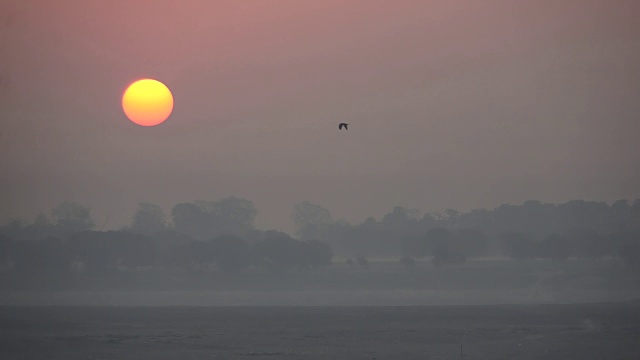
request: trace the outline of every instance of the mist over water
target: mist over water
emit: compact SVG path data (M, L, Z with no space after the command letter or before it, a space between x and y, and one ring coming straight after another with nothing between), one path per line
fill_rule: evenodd
M443 213L422 213L418 210L396 207L381 219L370 218L357 225L334 219L328 209L307 201L295 204L292 215L297 231L293 234L272 230L262 231L253 226L257 211L250 200L234 197L217 200L175 204L168 217L160 206L141 202L129 225L118 230L97 230L90 209L76 203L63 202L48 214L41 213L32 223L10 222L0 228L0 243L2 251L0 279L0 305L204 306L267 305L295 306L450 305L573 303L625 301L638 298L638 260L640 256L640 200L608 203L578 200L557 204L528 201L521 205L504 205L498 208L460 212L450 209Z

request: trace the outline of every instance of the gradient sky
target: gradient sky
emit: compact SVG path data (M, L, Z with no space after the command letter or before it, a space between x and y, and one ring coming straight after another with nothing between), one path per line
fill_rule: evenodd
M168 1L0 0L0 220L17 215L28 219L66 199L90 206L98 225L109 219L108 228L127 224L139 200L159 203L167 213L176 202L219 199L233 194L253 201L258 209L257 227L291 230L292 205L305 199L329 208L334 217L358 223L370 215L378 218L397 205L428 210L487 208L534 199L552 203L576 199L609 201L640 198L640 1L547 0L319 1ZM175 98L174 112L166 123L153 128L138 127L126 119L119 104L126 85L140 77L153 77L170 86ZM336 130L341 121L351 123L349 132Z

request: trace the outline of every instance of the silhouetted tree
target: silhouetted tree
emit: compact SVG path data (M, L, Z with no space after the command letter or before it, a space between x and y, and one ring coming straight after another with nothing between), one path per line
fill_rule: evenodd
M67 249L73 261L81 263L86 271L91 275L102 275L113 269L117 264L110 247L105 238L104 233L100 232L86 231L71 235L67 242Z
M145 266L150 266L154 265L156 257L156 253L155 243L149 238L143 235L130 233L123 231L86 231L71 235L67 243L67 250L74 260L82 263L89 274L94 275L100 275L119 270L117 266L122 266L131 268Z
M432 260L434 264L438 266L457 263L464 262L466 259L455 240L454 234L444 228L434 228L426 233L424 239L427 249L429 249L429 253L433 256Z
M23 274L27 273L31 274L36 273L50 275L55 275L69 272L71 259L63 244L62 240L55 238L48 238L41 240L30 240L20 241L15 243L15 267L18 272Z
M305 256L306 260L311 267L314 268L330 265L333 254L331 247L327 244L323 242L316 240L310 240L303 243L305 251Z
M323 237L318 239L329 244L334 251L343 255L352 256L362 250L367 244L361 233L357 233L355 227L345 221L336 221L325 228L322 232Z
M0 271L8 267L14 256L14 243L9 237L4 235L0 233Z
M275 231L267 231L265 234L265 239L256 244L254 248L254 252L257 264L274 271L284 271L296 267L305 267L307 263L305 260L305 251L300 241L298 241L283 233Z
M449 228L456 229L459 227L460 217L461 219L461 214L458 210L452 209L446 209L445 211L445 215L444 219L447 223Z
M24 230L25 224L24 220L17 218L10 218L7 222L2 228L2 233L6 236L15 241L22 239L22 234Z
M539 237L554 231L561 231L561 229L554 229L554 220L556 216L556 206L552 204L543 204L538 201L529 200L519 206L504 204L491 211L493 216L493 230L495 233L508 232L519 232L528 234L534 237Z
M536 257L536 245L534 240L526 234L518 232L504 232L499 234L498 233L498 238L505 254L517 260L532 259Z
M540 257L545 259L549 259L555 262L564 261L570 257L572 253L572 249L571 242L566 237L555 234L551 234L546 237L541 241L537 244L538 248L538 253Z
M204 240L213 236L212 221L211 217L200 207L192 203L181 203L173 206L171 213L175 230L187 234L196 239Z
M629 226L628 231L640 231L640 199L636 199L631 206L629 210L629 218L628 222Z
M615 245L609 236L600 235L596 233L586 237L583 241L582 245L584 250L584 254L588 257L592 259L599 259L611 255L615 250Z
M119 265L130 268L145 267L155 266L158 250L155 242L149 237L145 235L131 233L123 231L108 231L108 241L113 243L116 260Z
M264 233L264 239L254 245L254 255L257 264L273 271L283 271L293 268L316 268L330 264L333 253L331 247L327 244L323 242L314 240L306 241L299 241L289 236L288 234L276 231L268 231Z
M557 206L555 224L556 232L559 233L574 229L580 229L591 230L597 232L607 231L607 222L609 222L609 214L610 208L606 203L602 202L578 200L572 200L558 205Z
M200 202L198 203L211 217L215 226L216 235L227 234L239 235L253 229L253 225L257 212L253 203L246 199L231 196L212 202Z
M615 248L614 242L610 236L601 235L595 231L589 230L572 230L564 234L570 243L574 253L576 256L591 259L598 259L610 255L614 252Z
M65 233L72 233L91 230L95 225L90 213L90 209L73 202L63 202L51 211L56 227Z
M618 244L617 249L618 254L623 261L634 271L640 273L640 232L631 231L624 233L619 233L615 235L615 242Z
M41 240L52 237L58 237L66 235L66 230L55 226L51 224L48 217L44 213L39 213L35 218L33 224L26 226L21 229L23 239L34 240Z
M253 223L257 212L252 202L245 199L234 197L229 197L216 201L199 201L195 203L185 203L177 204L173 207L171 212L175 229L180 232L183 232L199 240L207 240L213 237L225 234L230 234L238 236L243 235L253 230Z
M210 243L197 240L193 240L180 246L179 250L181 255L181 264L188 269L200 270L214 264L216 260L214 251Z
M164 212L160 206L150 203L140 202L137 210L133 216L131 228L129 230L134 233L149 235L162 232L167 229L167 223Z
M412 232L411 230L415 228L418 222L420 212L416 209L410 209L399 206L395 206L390 213L387 213L383 218L381 222L383 227L399 235L404 235Z
M369 267L369 263L368 259L364 256L358 256L356 260L358 265L363 268L368 269Z
M485 209L474 209L470 211L465 213L461 213L459 217L459 227L463 229L475 229L482 232L487 233L491 233L495 232L494 215L492 211Z
M154 234L153 239L157 247L156 260L157 265L167 268L186 268L191 263L191 259L187 258L183 251L188 243L196 240L186 234L172 230L168 230L163 232Z
M611 233L615 233L625 231L631 228L632 226L630 222L631 218L631 206L628 201L623 199L624 200L618 200L612 203L610 207L610 213L608 219L608 223L607 232Z
M222 235L212 239L210 242L211 249L216 265L223 271L229 273L236 273L246 268L251 264L252 256L251 250L247 244L239 237L231 235Z
M452 244L454 236L448 229L440 227L429 230L424 236L424 241L428 250L432 255L436 252L444 248L448 248Z
M401 238L402 254L408 257L422 258L430 254L430 249L426 240L423 236L405 236Z
M328 210L327 210L319 205L306 201L294 205L294 211L292 217L298 235L302 239L310 239L322 236L322 230L333 222L333 220Z
M465 229L458 231L455 235L455 241L460 252L467 257L480 257L486 255L489 243L488 238L485 233L480 230L474 229Z
M39 213L35 218L33 224L33 225L43 227L49 226L50 224L50 222L47 216L43 213Z

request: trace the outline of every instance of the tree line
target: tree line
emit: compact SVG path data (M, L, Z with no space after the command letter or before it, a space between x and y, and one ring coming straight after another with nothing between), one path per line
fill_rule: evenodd
M624 200L608 203L576 200L557 205L531 201L518 205L503 205L492 210L474 210L463 213L451 209L441 213L421 213L417 210L395 207L380 220L369 218L357 225L334 219L328 210L317 204L302 202L294 206L292 218L296 228L295 237L283 232L257 230L253 224L258 211L251 201L233 196L215 201L200 201L180 203L173 206L168 218L160 205L140 203L128 226L116 231L98 231L89 208L76 203L64 202L52 210L50 215L40 214L30 223L13 220L0 227L0 268L3 273L79 273L99 275L123 269L144 268L189 269L213 269L222 273L235 273L250 267L280 273L292 269L312 269L329 265L334 255L357 259L359 264L368 264L366 258L396 257L406 267L415 266L415 259L427 259L437 266L456 264L471 258L491 256L506 256L518 260L540 258L560 262L572 257L597 259L613 256L620 258L635 268L640 268L640 199L630 203Z
M573 257L596 259L614 256L621 258L636 268L640 262L640 199L632 202L621 200L608 204L604 202L575 200L559 204L549 204L536 201L527 201L520 205L502 205L492 210L480 209L462 212L451 209L436 213L422 213L418 210L396 207L379 220L369 218L359 224L351 224L345 221L334 220L328 210L316 204L305 202L297 204L294 208L293 219L297 229L297 235L302 239L318 239L331 245L335 253L348 256L401 257L406 264L411 264L410 258L430 258L437 266L463 262L467 259L490 256L504 256L518 260L539 258L560 261Z
M161 207L147 203L140 203L130 225L118 230L97 231L89 209L79 204L68 202L62 203L51 211L51 217L40 213L30 225L13 220L0 228L0 267L4 273L13 272L19 274L74 274L103 275L127 269L146 268L157 268L191 270L209 269L225 273L237 273L251 266L275 272L280 272L295 268L313 269L330 264L333 254L329 245L315 240L300 241L283 232L257 230L252 225L257 212L249 200L231 197L212 202L177 203L172 209L172 222L167 221Z

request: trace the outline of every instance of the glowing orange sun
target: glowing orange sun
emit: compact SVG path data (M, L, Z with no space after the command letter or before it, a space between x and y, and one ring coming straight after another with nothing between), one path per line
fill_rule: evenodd
M170 115L173 109L173 97L167 86L157 80L149 79L143 79L133 82L126 90L122 98L122 107L127 117L133 122L142 126L155 126L165 121Z

